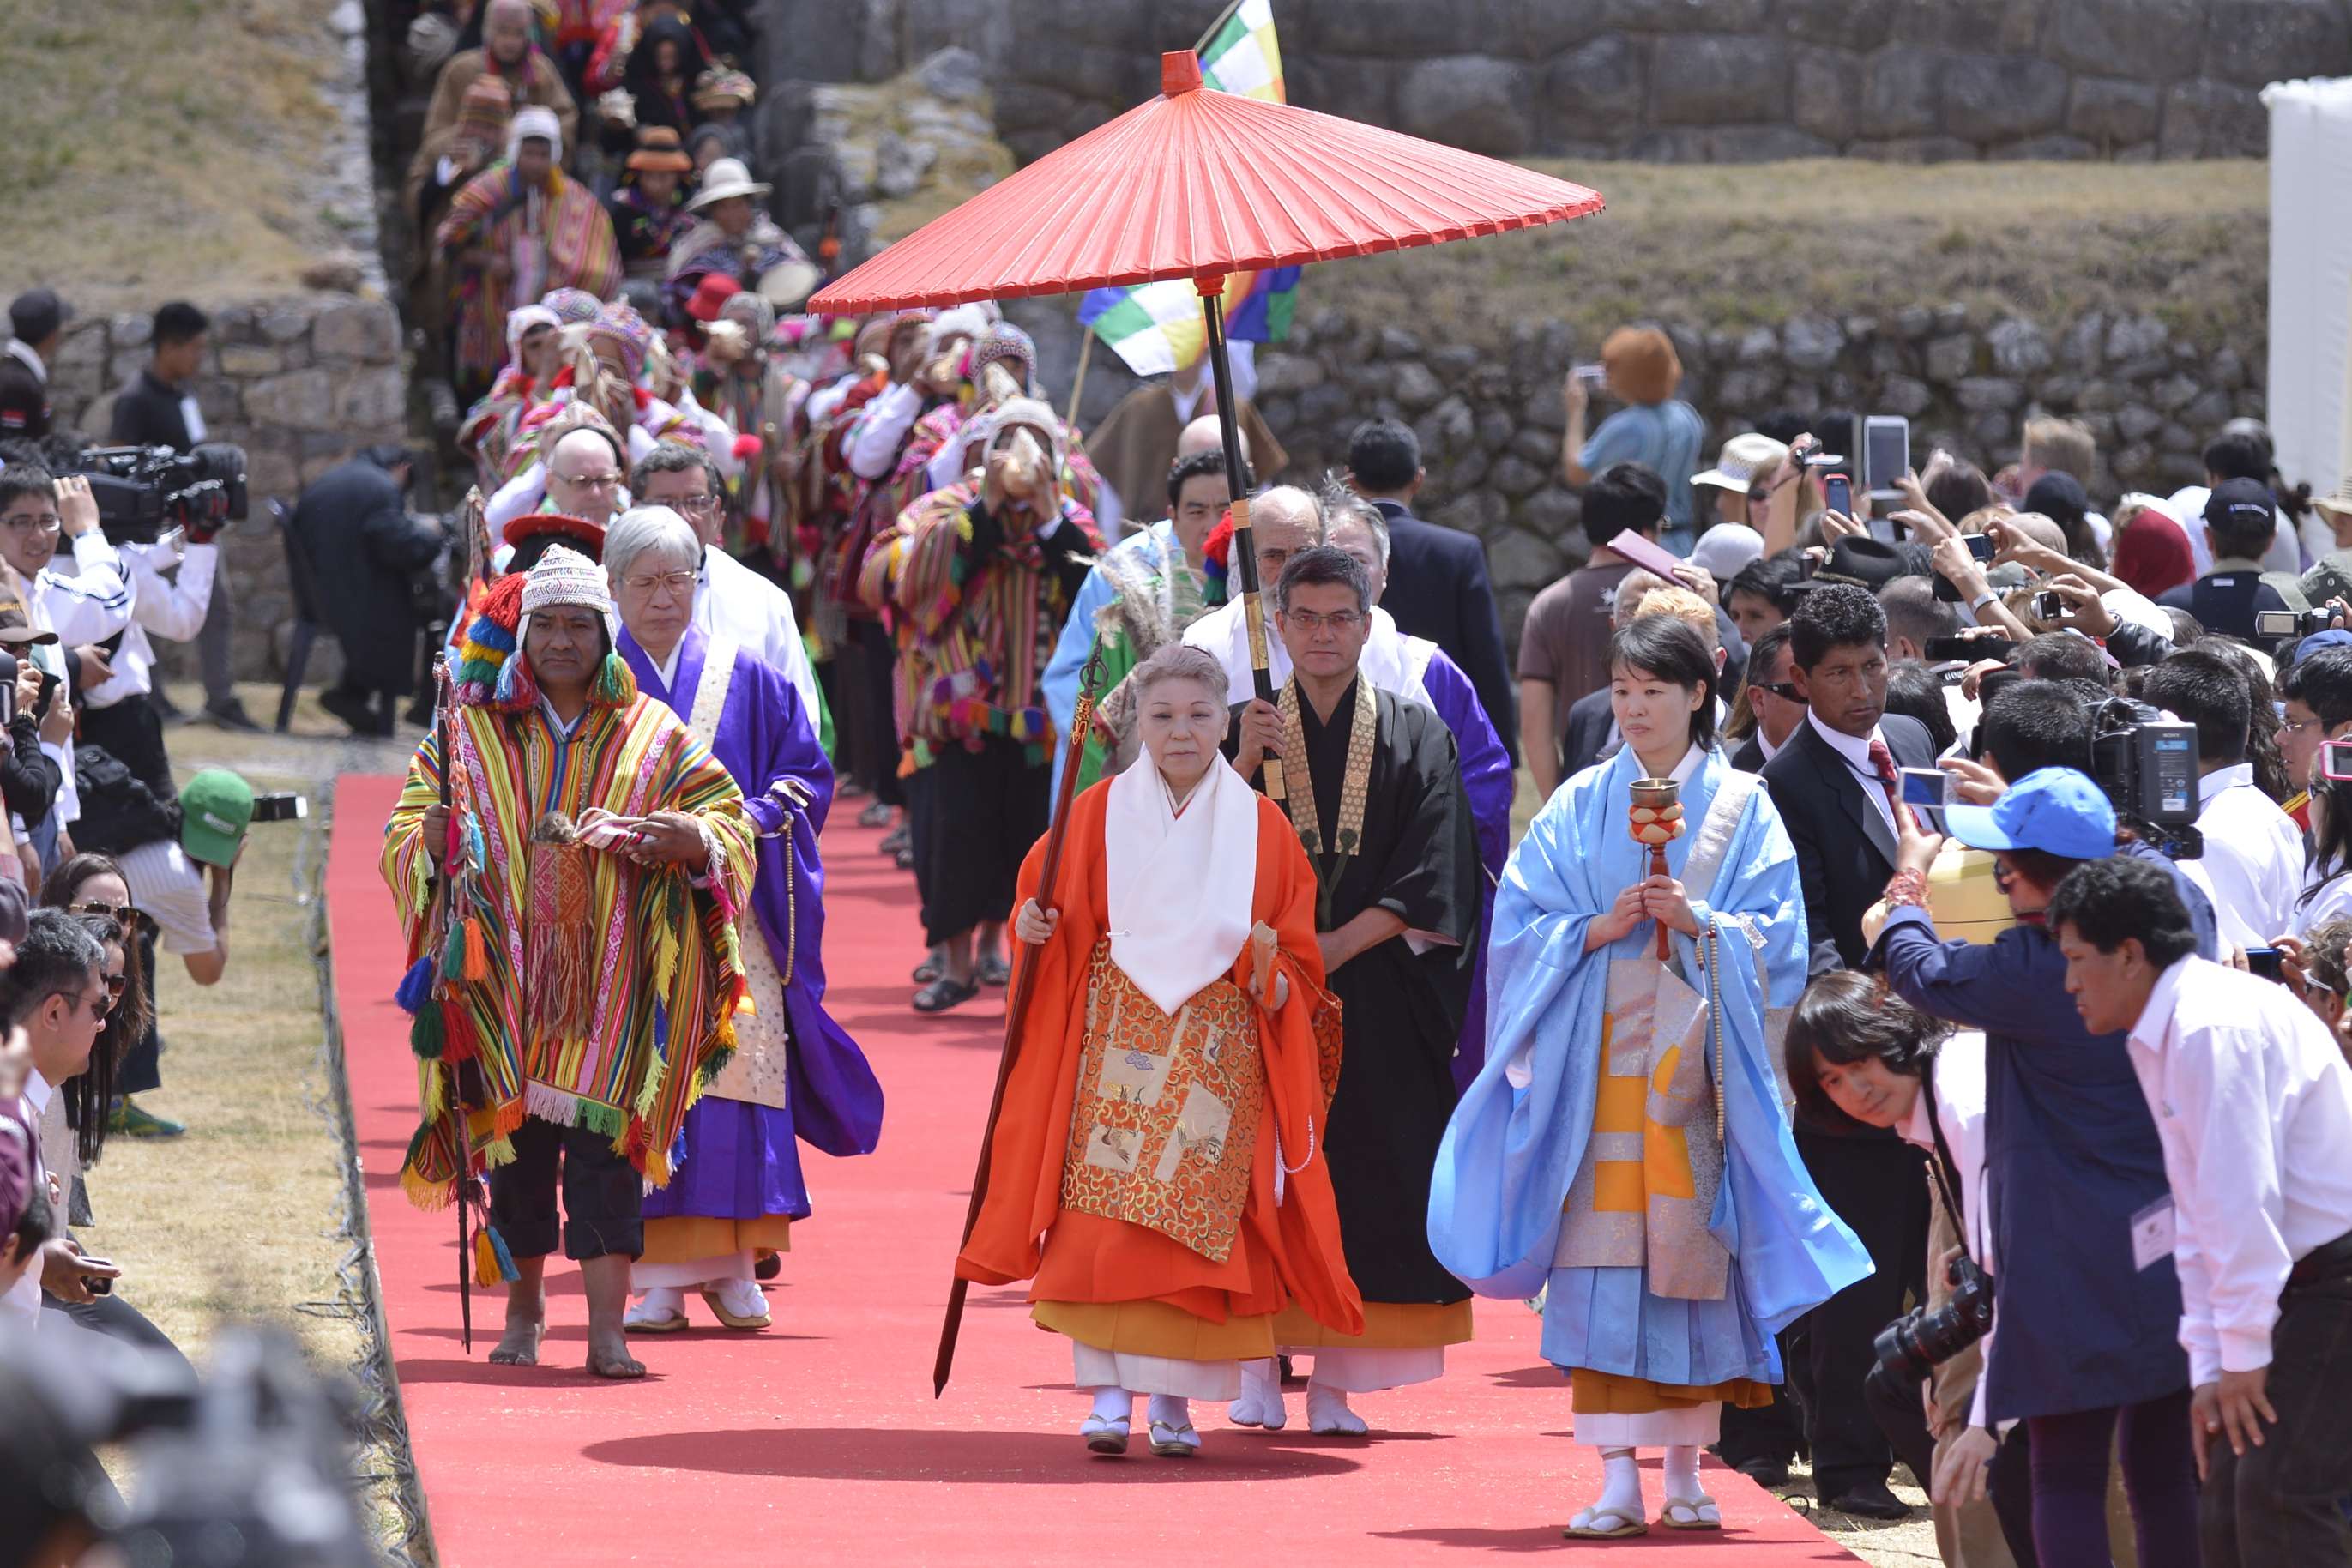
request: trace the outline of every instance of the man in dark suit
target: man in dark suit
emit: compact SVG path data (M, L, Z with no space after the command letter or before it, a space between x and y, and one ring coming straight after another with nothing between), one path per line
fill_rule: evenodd
M1803 596L1790 622L1790 678L1810 711L1761 773L1800 859L1813 974L1860 965L1868 951L1861 922L1895 872L1900 767L1934 767L1936 751L1924 725L1885 711L1888 663L1885 614L1872 592L1853 584L1823 583ZM1805 1344L1790 1358L1806 1410L1818 1496L1824 1506L1872 1518L1903 1518L1908 1510L1885 1486L1895 1456L1864 1399L1874 1336L1904 1310L1906 1291L1924 1295L1927 1202L1918 1153L1885 1131L1811 1125L1800 1117L1796 1142L1825 1200L1864 1241L1876 1271L1815 1310L1797 1331Z
M1380 508L1388 522L1391 545L1388 586L1381 603L1402 633L1433 640L1463 668L1514 763L1517 759L1517 713L1483 544L1475 536L1413 517L1410 508L1424 477L1417 437L1408 426L1383 417L1359 426L1350 441L1348 479L1353 489Z
M1731 765L1738 770L1759 773L1803 725L1808 710L1796 695L1790 665L1790 630L1785 621L1766 630L1748 649L1746 694L1756 725L1732 755Z

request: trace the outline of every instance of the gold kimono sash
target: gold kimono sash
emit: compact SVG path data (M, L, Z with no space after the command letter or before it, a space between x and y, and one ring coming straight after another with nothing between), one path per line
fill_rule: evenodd
M1238 987L1223 978L1202 988L1171 1019L1112 962L1108 940L1097 943L1088 971L1086 1037L1061 1191L1064 1208L1151 1228L1217 1264L1227 1260L1245 1206L1266 1094L1255 1009Z

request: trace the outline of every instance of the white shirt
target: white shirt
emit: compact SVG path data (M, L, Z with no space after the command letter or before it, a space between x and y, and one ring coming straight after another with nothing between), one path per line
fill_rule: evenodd
M33 1182L46 1197L47 1176L41 1156L40 1126L53 1090L37 1071L28 1068L17 1111L31 1145ZM41 1269L37 1261L26 1270L5 1295L0 1295L0 1312L16 1320L25 1328L37 1328L41 1309Z
M216 543L190 544L177 560L176 581L163 575L175 559L162 544L127 542L116 548L132 591L132 619L110 661L115 676L84 695L91 708L107 708L124 699L152 691L154 654L148 634L184 643L194 639L206 619L220 552Z
M2221 1372L2267 1367L2279 1297L2294 1260L2352 1230L2352 1075L2327 1028L2285 987L2192 955L2177 962L2160 976L2127 1037L2127 1048L2157 1125L2175 1208L2175 1261L2184 1302L2179 1339L2189 1356L2192 1384L2213 1383Z
M1875 726L1868 738L1856 738L1836 731L1821 721L1817 714L1809 709L1805 721L1839 753L1860 781L1864 795L1899 838L1901 833L1888 797L1888 788L1869 758L1869 747L1874 741L1884 744L1884 736Z
M1759 722L1754 732L1763 761L1769 762L1781 748L1781 743L1774 742ZM1612 718L1612 731L1615 723Z
M813 732L820 728L818 687L789 595L767 578L719 549L704 550L692 621L695 629L733 641L782 674L795 688ZM683 694L690 705L692 694Z
M1961 1226L1969 1252L1988 1273L1995 1272L1986 1221L1990 1205L1984 1171L1986 1141L1986 1040L1981 1031L1959 1031L1947 1040L1935 1056L1933 1097L1923 1091L1915 1100L1909 1117L1895 1129L1903 1139L1926 1152L1931 1162L1937 1158L1931 1113L1953 1157L1955 1191L1963 1210L1954 1220ZM1988 1379L1979 1374L1970 1422L1985 1426L1984 1392ZM1989 1358L1994 1331L1990 1329L1979 1345Z
M2303 840L2291 819L2253 784L2252 763L2242 763L2206 773L2200 782L2200 810L2196 825L2204 840L2203 857L2180 862L2181 868L2213 900L2221 942L2243 948L2269 945L2273 938L2291 931L2304 872Z
M136 907L153 916L159 926L160 944L164 952L181 955L215 952L220 944L211 921L208 882L203 869L186 855L177 839L163 839L143 845L114 856Z
M923 396L911 384L894 384L864 405L847 442L845 454L849 468L858 478L877 481L887 478L908 435L922 409Z
M2305 902L2299 901L2294 910L2290 934L2299 938L2306 938L2310 931L2335 921L2352 917L2352 874L2340 874L2328 880ZM2306 876L2305 886L2307 889L2318 882L2321 873L2315 867Z
M2211 571L2214 560L2210 539L2203 518L2210 489L2200 484L2178 490L2166 503L2173 517L2179 521L2190 545L2195 576L2202 577ZM2263 572L2300 573L2304 568L2302 542L2282 511L2273 507L2274 527L2273 542L2260 559Z

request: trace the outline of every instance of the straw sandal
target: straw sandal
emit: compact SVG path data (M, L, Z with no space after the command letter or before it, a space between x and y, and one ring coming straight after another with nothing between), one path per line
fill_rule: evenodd
M1112 1418L1090 1414L1082 1424L1080 1434L1088 1451L1098 1455L1118 1456L1127 1453L1129 1442L1129 1418L1125 1416Z
M1665 1529L1685 1531L1706 1531L1722 1530L1721 1519L1715 1500L1703 1494L1689 1498L1664 1498L1657 1522Z
M1163 1458L1192 1458L1197 1454L1201 1441L1194 1426L1190 1422L1178 1426L1163 1421L1154 1420L1150 1423L1150 1447L1154 1455Z
M1648 1526L1638 1512L1631 1512L1612 1507L1589 1507L1577 1514L1562 1533L1566 1539L1620 1539L1647 1534ZM1612 1521L1604 1529L1603 1521Z
M730 1313L717 1292L706 1289L698 1292L706 1306L726 1329L739 1331L761 1330L771 1326L772 1317L765 1310L755 1315L745 1316Z

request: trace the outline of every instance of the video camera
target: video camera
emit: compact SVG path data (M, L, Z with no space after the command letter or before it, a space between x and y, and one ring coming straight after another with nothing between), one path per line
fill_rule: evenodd
M103 447L83 449L70 468L89 478L103 530L113 542L154 542L170 528L183 528L190 543L210 542L227 522L247 518L247 453L230 443L203 443L185 455L165 447Z
M2114 698L2092 712L2094 777L2124 824L2169 859L2200 858L2202 837L2194 826L2200 809L2197 732L2192 723L2167 719L2158 709L2125 698Z

